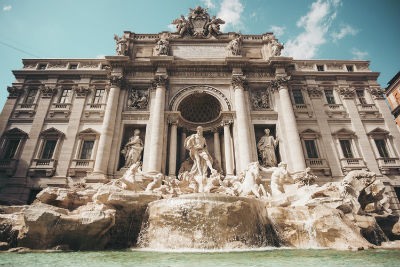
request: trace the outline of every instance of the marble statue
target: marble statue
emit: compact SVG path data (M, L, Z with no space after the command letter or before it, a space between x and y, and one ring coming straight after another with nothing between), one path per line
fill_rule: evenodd
M274 197L285 193L284 186L286 184L293 184L293 180L290 174L287 169L287 164L283 162L280 162L278 166L279 167L274 168L274 170L271 176L271 181L270 185L271 191L271 195Z
M276 39L272 39L271 44L271 56L280 56L281 54L281 50L284 48L282 44L277 41Z
M229 43L227 47L229 53L234 56L238 56L241 55L242 41L242 36L240 35L239 34L236 38L229 42Z
M127 38L126 40L125 36L119 37L118 35L114 34L114 39L116 42L116 49L117 55L121 55L123 56L127 55L128 49L127 42Z
M188 20L182 15L181 16L181 17L172 21L173 22L171 23L176 25L177 32L175 33L179 34L180 37L182 37L188 32L190 25Z
M155 47L155 55L158 56L167 56L169 52L169 41L166 39L160 39L157 43Z
M142 151L144 146L142 141L139 135L140 134L140 130L135 128L134 133L134 134L129 140L126 144L121 152L125 157L125 167L130 167L131 165L140 161Z
M270 136L270 129L266 129L264 130L265 134L259 141L257 145L262 161L262 165L265 167L273 167L277 166L277 160L275 152L275 148L279 142L278 138L276 139L272 136Z
M259 164L259 162L251 162L253 163L249 163L249 164L244 172L244 178L242 182L240 187L239 194L241 196L246 196L253 195L258 198L263 197L267 197L268 195L264 187L261 182L260 172L260 168L263 169Z
M220 31L220 24L226 24L224 23L226 22L219 18L216 18L216 16L213 16L211 20L205 25L205 29L206 28L208 32L208 36L215 36L223 34Z
M190 172L195 176L206 177L207 175L207 167L213 172L217 172L212 166L212 158L207 149L206 139L203 136L203 129L202 125L197 127L197 132L187 137L184 144L185 148L189 150L189 154L194 163Z

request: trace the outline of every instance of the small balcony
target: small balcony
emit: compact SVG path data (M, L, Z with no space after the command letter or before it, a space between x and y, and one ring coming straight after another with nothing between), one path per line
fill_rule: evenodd
M295 116L299 118L306 117L311 118L313 114L311 108L306 104L294 104L293 107L295 114Z
M49 112L49 116L52 117L57 116L55 115L60 114L66 117L68 117L70 113L71 105L71 103L53 103L51 107Z
M353 170L362 170L367 168L363 159L361 158L343 158L341 159L340 159L342 167L342 169L345 173L350 171Z
M326 159L316 158L307 158L306 161L306 166L310 168L314 171L320 171L324 173L326 175L330 175L330 168Z
M22 104L18 104L15 109L14 114L15 117L19 117L23 114L27 114L28 116L33 117L35 114L37 105L33 103L24 103Z
M383 174L399 173L400 171L400 160L397 158L379 158L377 159L379 168Z
M88 117L93 116L91 115L95 114L100 117L103 117L105 109L106 104L96 103L89 103L91 104L87 104L87 105L84 112L85 116Z
M1 159L0 162L0 172L2 172L6 173L6 175L10 176L14 175L15 172L17 167L18 161L17 159Z
M69 169L68 174L71 176L75 176L79 173L83 173L85 174L88 172L92 171L94 166L94 160L88 159L74 159L73 161L72 159L71 165Z
M324 105L325 111L330 118L334 117L338 117L343 118L347 117L347 112L343 105L341 104L326 104Z
M53 159L33 159L32 163L28 171L28 175L31 176L44 175L47 177L53 176L57 165L57 160Z
M357 108L361 117L364 118L380 118L381 116L381 115L378 109L375 105L376 104L359 104L358 103Z

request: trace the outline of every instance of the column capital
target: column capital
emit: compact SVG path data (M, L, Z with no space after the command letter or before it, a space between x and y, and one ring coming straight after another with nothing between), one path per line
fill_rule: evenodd
M55 86L49 86L41 85L40 87L41 97L44 98L51 98L58 90L59 89Z
M355 88L346 86L340 86L336 88L336 90L340 95L344 97L344 99L349 99L354 98Z
M310 86L312 87L307 87L308 95L309 93L310 98L320 98L322 96L323 90L323 89L317 86Z
M151 82L153 90L154 89L156 89L158 87L166 87L168 82L168 75L155 75L153 80Z
M229 119L224 119L223 121L222 119L221 126L228 126L232 124L233 122L233 120Z
M119 74L112 74L109 79L110 81L111 86L116 86L121 87L123 84L124 80L123 75Z
M246 76L242 75L232 75L231 83L233 88L236 89L244 89L244 87L246 84Z
M83 98L87 96L88 94L94 90L94 86L92 85L88 87L74 85L72 88L75 93L77 98Z
M7 90L9 93L8 99L9 98L17 98L25 91L21 88L18 88L14 86L7 86Z
M374 99L384 99L384 96L385 90L379 87L369 87L367 90L369 91L373 98Z
M291 78L291 76L277 76L274 80L270 81L269 88L271 91L275 91L280 90L286 88L287 88L288 83Z

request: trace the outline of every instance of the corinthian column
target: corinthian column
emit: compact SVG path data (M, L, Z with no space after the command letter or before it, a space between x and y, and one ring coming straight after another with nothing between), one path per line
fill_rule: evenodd
M149 161L147 167L147 172L152 173L161 173L162 157L163 148L164 130L164 116L165 100L166 88L167 76L160 75L155 77L153 84L156 90L154 99L151 104L150 123L150 130L151 135L150 140Z
M220 168L222 168L221 161L221 152L220 145L219 130L220 129L217 128L213 129L214 135L214 152L215 158L218 162L219 169Z
M120 92L120 88L123 80L122 75L112 75L110 79L110 86L105 109L104 118L98 145L94 167L93 173L89 176L89 180L101 180L107 178L107 172L114 131L118 101Z
M239 172L245 169L251 161L251 151L250 146L251 142L250 131L250 125L248 117L249 110L247 106L244 92L244 88L243 84L245 80L245 76L239 75L234 75L232 78L232 85L234 89L235 101L236 119L238 140L236 140L239 150L239 154L240 156L238 160L240 164L239 165Z
M288 166L292 172L296 172L304 170L306 168L304 156L298 130L291 100L288 89L287 84L288 79L282 77L273 82L273 87L279 90L279 97L280 101L279 110L279 116L282 120L285 130L285 140L284 140L288 157L289 157Z

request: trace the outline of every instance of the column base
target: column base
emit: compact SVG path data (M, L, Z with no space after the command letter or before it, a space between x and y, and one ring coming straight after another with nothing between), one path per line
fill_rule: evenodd
M106 183L110 181L104 173L97 172L99 173L92 173L88 175L85 179L86 183Z

